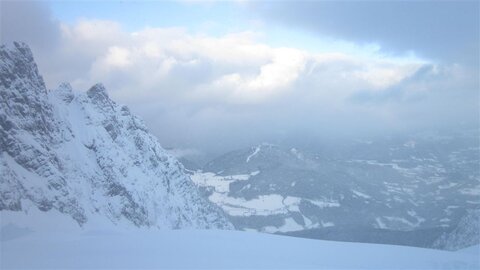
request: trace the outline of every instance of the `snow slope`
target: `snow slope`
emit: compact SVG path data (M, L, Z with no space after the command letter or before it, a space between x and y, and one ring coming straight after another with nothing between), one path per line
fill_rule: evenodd
M106 269L111 268L138 269L142 268L157 269L213 269L298 269L303 268L326 269L480 269L479 246L453 252L407 247L370 244L331 242L257 233L233 231L205 230L147 231L137 230L137 232L94 231L75 233L32 233L1 242L0 269L21 268L38 268L55 269L85 268Z
M119 105L109 98L107 91L101 84L95 85L84 93L73 91L69 84L63 84L55 91L48 91L39 73L30 50L26 44L15 43L8 47L3 44L0 48L0 213L4 221L13 216L5 212L16 211L26 213L36 208L44 212L56 211L72 218L78 225L83 226L98 219L107 220L112 226L119 225L133 227L176 228L232 228L220 208L205 200L185 172L182 165L162 148L155 137L151 135L141 119L132 114L126 106Z

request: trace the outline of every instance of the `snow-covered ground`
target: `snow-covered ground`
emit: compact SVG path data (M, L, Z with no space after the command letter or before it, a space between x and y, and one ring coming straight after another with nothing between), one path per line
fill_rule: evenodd
M245 181L249 180L251 176L254 176L260 173L260 171L255 171L248 174L221 176L210 172L195 171L191 176L192 181L199 186L208 188L211 193L208 199L212 202L219 206L227 213L232 216L253 216L251 215L264 216L282 214L292 211L299 212L299 206L302 200L306 201L320 208L333 207L339 207L340 205L337 201L325 199L321 200L312 200L291 196L284 196L277 194L273 194L261 195L256 198L248 200L229 196L230 188L230 184L239 181ZM302 226L298 229L305 229Z
M480 269L480 245L454 252L398 246L323 241L249 232L210 230L162 230L99 231L92 230L75 232L51 232L47 233L29 232L18 233L13 237L1 241L0 269L23 268L44 268L48 269L59 268L63 269L74 268L123 268L129 269L152 268L158 269L173 268L195 269L204 268L231 268L242 269L261 268L278 269L282 268L349 269Z
M23 268L65 269L72 268L94 268L98 269L113 268L135 269L144 268L164 269L169 268L237 268L267 268L271 269L288 268L303 268L326 269L338 268L357 269L361 268L388 269L480 269L480 245L454 252L401 246L340 242L316 240L252 232L209 230L160 230L154 227L148 229L136 227L127 222L113 226L109 220L99 215L81 228L72 218L55 210L44 212L32 207L27 211L0 211L0 269Z

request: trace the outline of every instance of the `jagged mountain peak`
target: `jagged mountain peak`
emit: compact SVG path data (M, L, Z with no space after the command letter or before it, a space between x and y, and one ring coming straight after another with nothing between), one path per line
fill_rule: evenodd
M102 83L97 83L91 87L87 92L87 95L92 98L95 98L100 97L104 99L109 99L109 97L107 91L105 87Z
M110 98L105 87L102 83L98 83L94 85L87 91L87 95L94 104L97 104L104 107L104 108L113 107L116 103L112 100Z
M203 198L188 176L184 174L181 164L161 147L156 138L148 132L141 119L131 113L126 106L120 106L110 99L103 84L96 84L85 93L76 91L67 83L61 84L56 90L47 92L44 85L31 82L40 78L33 59L29 57L29 47L14 44L13 48L2 46L0 50L1 79L8 82L0 87L0 196L0 211L28 211L28 207L37 208L47 214L56 211L71 217L80 225L90 224L100 217L108 220L113 224L125 224L129 226L164 228L232 228L220 209ZM25 67L24 73L32 76L17 75L16 70L18 61ZM8 215L2 212L2 218L8 219Z
M0 103L1 107L0 114L5 119L4 123L10 122L15 126L27 131L36 136L53 139L51 135L56 128L55 121L52 117L52 107L48 100L48 94L42 77L39 73L31 51L26 44L15 42L9 46L1 45L0 50Z
M2 77L0 80L1 85L5 87L10 87L14 84L22 81L32 85L32 90L37 91L41 89L45 90L44 93L46 93L45 83L39 73L38 68L34 60L33 55L29 47L25 43L19 42L14 42L11 46L1 45L0 52L1 61L0 70Z
M72 86L67 82L63 82L53 91L54 95L58 97L62 100L68 103L70 103L73 99L75 96L73 92Z

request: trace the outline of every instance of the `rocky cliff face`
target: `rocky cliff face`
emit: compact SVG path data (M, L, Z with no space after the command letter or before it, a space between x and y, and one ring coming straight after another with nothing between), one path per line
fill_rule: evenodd
M125 223L141 227L176 228L231 228L231 224L225 219L222 210L202 198L188 176L184 174L182 165L162 148L154 136L150 134L141 119L132 114L127 107L118 105L110 99L105 88L99 83L85 93L74 92L68 83L53 91L48 91L39 73L31 52L25 44L15 43L10 47L1 45L0 53L0 211L23 211L25 204L32 204L42 211L56 210L70 216L82 226L98 216L105 217L114 224Z

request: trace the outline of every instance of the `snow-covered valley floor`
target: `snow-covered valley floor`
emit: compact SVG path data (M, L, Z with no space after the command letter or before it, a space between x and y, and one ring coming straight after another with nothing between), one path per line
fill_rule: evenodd
M66 269L73 268L88 268L103 269L112 268L135 269L143 268L168 269L186 268L191 269L208 268L233 269L277 269L282 268L296 269L300 268L325 269L480 269L480 245L455 252L451 252L399 246L323 241L249 232L210 230L164 230L148 231L134 230L121 232L109 231L57 232L42 233L32 232L21 232L7 238L3 237L1 244L1 269L22 268Z

